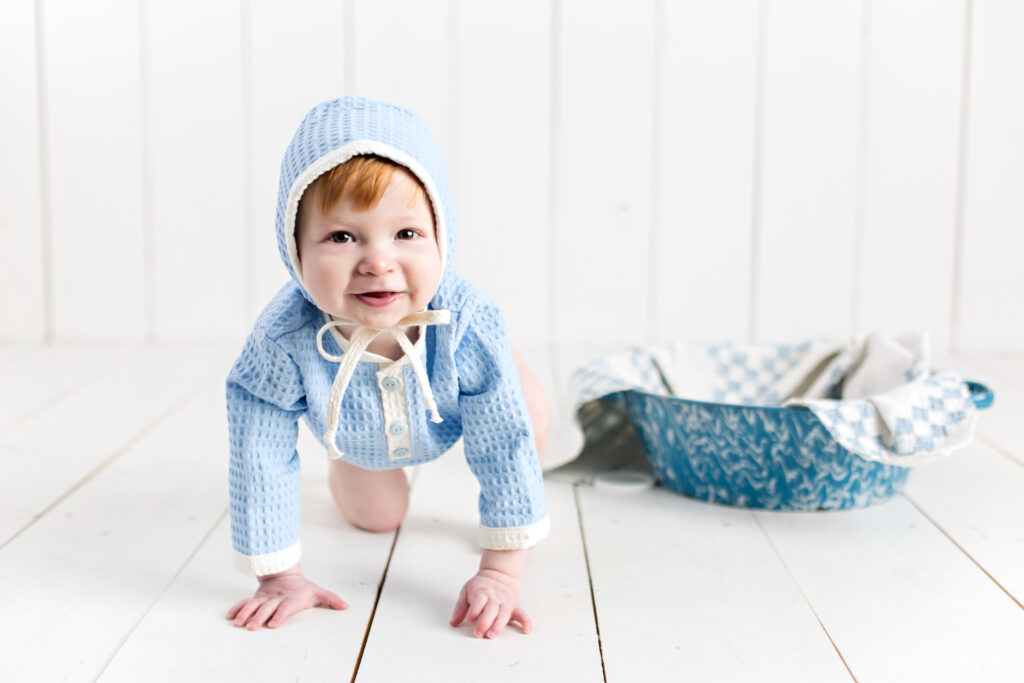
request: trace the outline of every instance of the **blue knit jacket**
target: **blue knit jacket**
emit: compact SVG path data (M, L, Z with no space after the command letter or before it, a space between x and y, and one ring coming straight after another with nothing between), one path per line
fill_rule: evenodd
M295 448L300 417L327 447L327 400L340 364L323 357L317 347L317 332L330 319L315 305L302 284L294 235L299 198L314 178L356 155L372 153L402 163L422 181L433 206L443 269L442 279L427 309L451 311L450 323L425 326L414 348L425 368L442 422L429 422L422 389L407 356L394 361L363 352L343 396L334 445L345 461L366 469L380 470L428 462L442 455L462 436L467 462L479 481L480 543L486 549L528 548L548 534L548 521L531 422L524 402L502 315L490 297L447 266L454 246L456 220L443 159L427 129L415 114L397 106L349 96L319 104L306 115L288 148L282 164L276 223L279 250L293 280L284 286L259 317L226 381L230 442L230 508L235 567L254 576L275 573L295 565L302 555L299 537L299 459ZM322 339L325 352L343 358L349 343L334 328Z

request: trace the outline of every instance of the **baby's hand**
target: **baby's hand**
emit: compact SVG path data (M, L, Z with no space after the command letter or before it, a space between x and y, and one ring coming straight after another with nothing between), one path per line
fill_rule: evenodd
M291 615L312 607L325 606L338 610L347 609L348 605L336 594L323 589L303 577L300 566L296 566L278 574L259 577L260 585L253 597L244 599L239 602L230 609L226 616L237 627L245 626L248 621L248 630L255 631L265 624L270 628L277 628Z
M532 632L532 622L520 606L518 592L519 580L500 571L489 569L480 569L476 575L467 582L461 590L451 621L451 626L458 626L465 620L477 623L472 633L476 637L496 638L511 620L519 623L524 634Z

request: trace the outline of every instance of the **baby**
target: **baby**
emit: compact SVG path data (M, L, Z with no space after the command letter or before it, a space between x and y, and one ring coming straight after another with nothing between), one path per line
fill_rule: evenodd
M238 627L276 627L295 612L314 606L348 607L340 597L304 578L300 567L298 421L301 417L324 444L330 458L330 489L338 507L353 525L371 531L392 531L401 523L408 505L409 488L403 468L437 459L462 436L467 462L480 483L480 570L461 588L450 624L475 622L474 636L495 638L511 620L530 633L531 621L519 603L518 588L528 549L549 533L539 461L547 437L547 405L538 384L511 349L501 313L489 297L450 268L456 221L442 156L423 123L409 110L372 100L348 97L321 103L306 115L286 152L282 165L276 220L279 250L292 278L262 312L226 382L230 438L230 507L235 566L260 580L254 595L237 603L226 615Z

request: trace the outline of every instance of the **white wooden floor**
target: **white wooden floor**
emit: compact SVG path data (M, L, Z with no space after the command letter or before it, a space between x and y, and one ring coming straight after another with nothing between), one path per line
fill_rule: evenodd
M236 630L223 618L228 606L252 591L254 582L231 569L226 494L227 448L222 386L232 351L206 348L0 349L0 681L373 681L923 681L1024 680L1024 361L957 361L951 365L995 389L996 405L980 415L979 438L964 452L913 474L906 493L886 504L861 511L805 514L755 512L702 504L659 490L621 494L550 481L547 486L553 535L533 551L522 587L524 603L536 624L533 636L507 630L497 641L482 641L447 625L458 589L476 569L474 480L456 452L416 471L410 515L398 534L372 535L347 527L328 499L325 460L310 435L302 434L304 568L309 577L340 594L351 606L348 611L310 610L274 632Z

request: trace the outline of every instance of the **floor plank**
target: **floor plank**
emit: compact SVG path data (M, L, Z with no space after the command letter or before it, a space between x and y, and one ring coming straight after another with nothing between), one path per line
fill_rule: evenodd
M1007 378L1012 368L1007 365L1002 371L983 378L997 394L993 408L978 411L978 433L983 435L966 448L939 462L917 468L908 480L907 497L956 543L1019 603L1024 604L1024 511L1024 424L1020 417L1024 412L1024 395ZM959 367L963 375L974 378L979 373L967 367ZM1003 369L1003 360L987 364Z
M93 681L140 618L168 584L226 509L226 432L222 381L209 382L198 394L96 476L59 503L50 512L0 550L0 585L18 588L4 591L4 612L18 616L0 621L0 642L4 643L4 656L0 658L0 681Z
M151 348L119 365L115 370L0 435L0 546L104 463L132 444L202 382L216 378L222 383L228 369L228 356L219 350L176 348Z
M24 357L30 353L45 347L37 345L0 345L0 370L4 370L9 365Z
M757 516L858 680L875 682L917 680L938 681L1021 680L1024 675L1024 612L956 547L906 500L899 496L886 503L861 510L805 514L758 512Z
M302 460L302 513L303 571L309 579L339 594L350 606L344 613L326 609L309 610L289 619L280 629L251 632L233 627L223 616L230 606L253 591L257 582L233 570L230 560L230 528L226 516L195 557L144 618L101 677L102 682L124 681L216 683L227 680L272 683L285 680L318 681L348 680L352 674L392 544L393 534L372 534L355 529L345 521L330 498L326 481L327 461L322 448L303 427L298 445Z
M501 681L505 680L602 681L602 674L586 570L571 487L549 483L547 495L553 535L532 549L521 588L521 601L536 625L533 634L525 636L512 626L494 640L474 639L466 624L457 630L448 625L461 586L477 572L480 554L477 539L476 483L466 464L460 446L436 461L421 467L413 491L409 515L401 530L358 675L358 681ZM401 655L396 657L396 644L400 644Z
M580 487L580 501L608 681L672 681L684 674L690 680L850 681L850 675L749 510L705 504L659 489L633 493L619 493Z
M274 632L235 630L222 616L231 603L252 590L254 582L231 569L226 517L226 429L222 388L230 357L201 349L146 349L134 357L120 349L56 356L53 365L34 365L51 350L0 347L0 406L37 405L0 434L0 585L8 618L0 628L0 681L101 680L343 680L351 676L392 538L356 531L343 522L327 495L323 454L310 434L302 429L305 571L353 604L348 612L310 610ZM866 510L817 514L755 513L691 501L660 489L632 496L581 486L579 494L608 681L703 679L851 681L829 635L858 680L1024 680L1024 611L1014 600L1024 595L1024 391L1023 362L978 360L955 364L966 377L988 383L996 393L995 407L979 414L978 441L948 459L921 468L911 476L906 496ZM521 593L537 628L528 638L514 630L485 643L446 625L459 588L477 567L475 484L459 451L420 469L409 517L401 530L358 680L603 680L585 558L571 486L547 483L554 535L532 551ZM544 351L526 349L523 354L553 399L560 370L554 363L544 379ZM103 353L115 354L111 373L100 368ZM22 391L39 391L38 400L19 402Z
M4 390L0 395L0 432L37 413L57 404L77 389L111 371L116 364L123 364L142 353L141 347L112 348L108 347L44 347L26 351L7 365L0 365L3 379Z
M946 459L917 468L908 479L907 497L928 516L1019 603L1024 604L1024 514L1024 468L982 442L975 442Z

